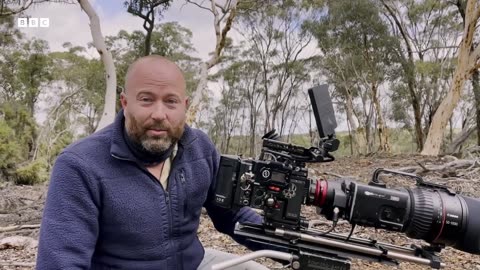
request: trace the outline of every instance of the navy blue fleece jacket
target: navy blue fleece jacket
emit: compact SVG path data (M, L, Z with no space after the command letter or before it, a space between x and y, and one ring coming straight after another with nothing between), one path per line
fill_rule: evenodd
M169 177L167 191L163 189L158 180L146 170L129 150L122 136L124 128L124 118L122 110L117 116L114 123L101 131L77 142L66 148L58 157L53 169L41 227L37 263L37 269L42 270L69 269L181 269L188 270L197 268L204 255L204 250L197 236L201 209L204 205L217 230L233 237L237 242L245 244L245 240L233 234L235 222L261 222L261 217L248 208L243 208L239 211L226 210L215 206L212 202L219 156L210 140L203 132L187 127L179 143L179 148L173 163Z

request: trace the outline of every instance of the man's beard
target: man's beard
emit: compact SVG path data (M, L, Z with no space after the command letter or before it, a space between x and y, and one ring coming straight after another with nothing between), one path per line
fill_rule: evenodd
M184 130L184 121L175 127L172 126L165 121L159 122L155 122L147 124L145 126L140 123L131 115L129 118L125 120L125 125L127 133L131 140L135 143L140 145L148 152L152 154L161 154L171 147L175 143L180 139L183 134ZM147 133L148 129L165 130L166 134L154 136L156 135L148 135Z

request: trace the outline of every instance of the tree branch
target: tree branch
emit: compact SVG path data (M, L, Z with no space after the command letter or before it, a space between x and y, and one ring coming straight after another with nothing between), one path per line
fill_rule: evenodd
M8 266L29 267L33 267L37 264L36 263L32 262L16 262L4 261L0 261L0 266Z
M430 50L439 49L457 49L460 47L456 45L451 45L453 46L434 46L423 49L424 50L415 51L413 52L419 53L423 53Z
M190 0L186 0L187 3L190 3L200 8L208 11L214 14L213 10L209 8L202 6L202 5Z
M36 229L40 228L40 224L33 224L31 225L19 225L3 227L0 227L0 232L8 232L20 230L25 229Z
M3 6L4 2L3 0L1 1L2 5L0 11L0 17L5 17L17 14L22 12L26 10L33 4L37 4L45 2L47 2L50 0L40 0L36 1L32 0L23 1L23 3L21 7L15 10L12 10L8 9L9 11L4 11L5 6ZM67 2L65 3L69 4L71 3ZM63 2L61 1L55 1L58 2Z

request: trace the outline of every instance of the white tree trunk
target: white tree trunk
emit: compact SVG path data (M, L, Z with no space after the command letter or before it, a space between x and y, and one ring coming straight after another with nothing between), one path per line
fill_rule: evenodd
M104 108L99 122L96 131L100 130L113 122L115 117L116 97L116 89L117 85L116 72L111 52L107 49L104 38L102 34L98 15L90 4L88 0L78 0L79 4L88 16L90 20L90 27L94 45L101 57L102 62L103 62L106 74L106 87Z
M464 31L459 51L457 67L456 67L451 88L444 99L443 99L434 116L421 155L438 155L443 141L444 133L447 124L452 115L454 110L460 99L463 88L466 80L470 78L473 72L473 70L479 67L477 62L480 54L480 46L478 46L471 52L474 32L480 13L480 6L477 0L468 0L465 15L465 22Z
M225 45L227 34L230 30L234 19L236 15L236 9L238 4L238 0L226 1L225 6L221 7L217 4L215 0L210 0L211 5L210 8L206 8L195 2L190 0L186 1L203 9L209 10L214 16L214 26L216 38L216 44L215 49L210 59L202 64L201 69L200 81L191 99L189 110L187 117L187 123L192 124L195 122L197 112L199 111L201 101L206 92L208 80L208 70L214 66L219 62L221 53ZM223 18L228 14L223 29L221 25ZM219 14L219 10L223 13L224 14Z
M196 116L199 109L202 98L207 87L208 79L208 70L209 70L207 61L201 64L200 78L199 82L190 102L189 110L188 112L187 119L187 123L192 124L195 122Z
M364 141L360 142L358 141L361 140L361 136L358 135L358 127L354 117L353 101L352 97L350 93L347 93L347 95L345 103L347 120L350 126L351 130L352 141L351 144L353 145L354 153L357 155L361 153L364 146Z

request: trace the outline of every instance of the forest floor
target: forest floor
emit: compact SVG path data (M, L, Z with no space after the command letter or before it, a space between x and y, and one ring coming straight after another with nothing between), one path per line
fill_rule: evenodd
M426 179L439 183L447 184L454 190L468 196L480 197L480 165L476 159L474 163L465 163L450 156L437 158L409 155L376 155L368 157L341 158L334 162L310 166L309 178L325 177L332 179L339 175L349 177L360 182L367 182L376 168L402 169L418 173ZM40 223L46 186L16 186L4 183L0 185L0 269L34 269L38 235L38 224ZM246 254L247 250L233 241L229 237L217 232L214 228L207 215L203 213L198 234L204 246L237 254ZM466 253L447 247L440 254L442 260L446 265L446 269L467 269L480 270L480 256ZM404 234L371 229L357 226L354 236L402 246L408 246L413 243L419 245L423 244L423 241L409 239ZM430 269L430 267L402 261L398 266L353 259L351 269ZM394 178L389 176L383 179L389 187L412 186L414 181L403 178ZM314 207L304 207L302 213L310 220L326 220L317 215ZM268 259L257 259L260 263L272 269L278 269L282 265ZM348 234L351 226L345 222L340 222L334 232ZM321 231L329 227L319 227Z

